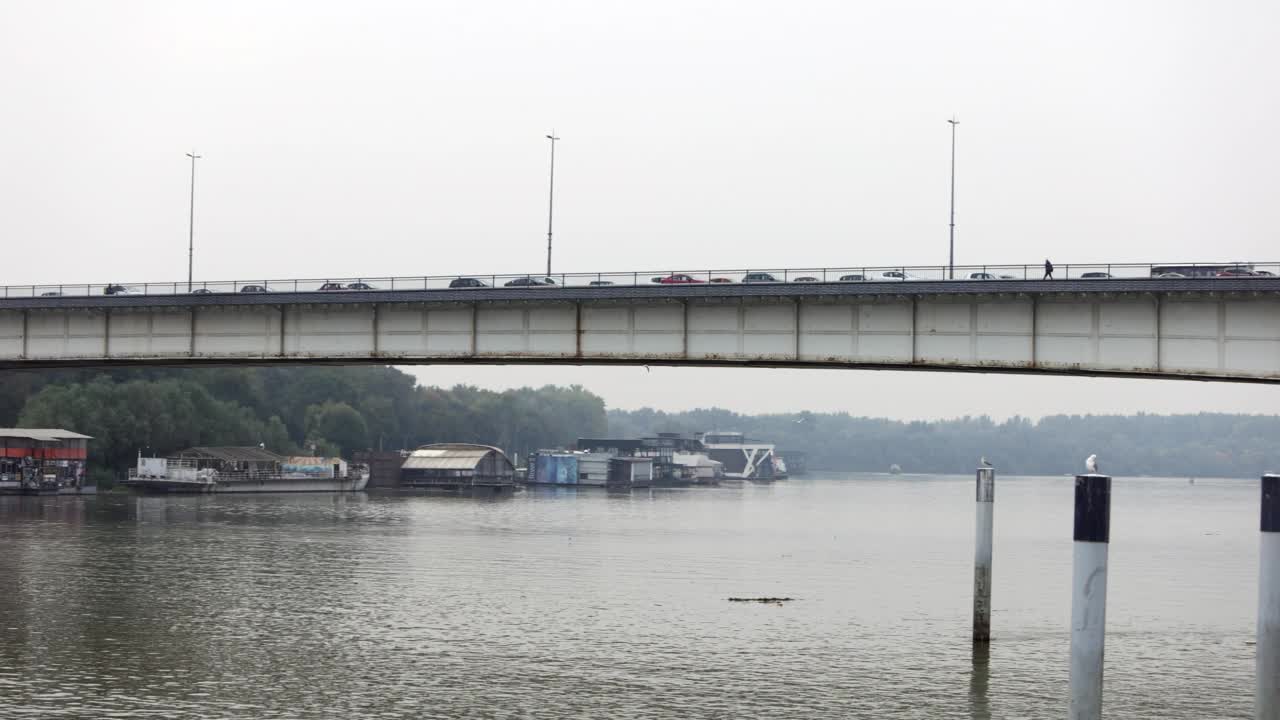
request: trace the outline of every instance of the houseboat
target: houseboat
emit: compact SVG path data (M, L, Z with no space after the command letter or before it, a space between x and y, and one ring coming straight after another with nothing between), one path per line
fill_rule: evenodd
M92 437L62 429L24 428L0 428L0 494L52 495L69 494L96 494L96 487L87 476L87 443Z
M365 489L369 475L364 465L350 465L340 458L304 456L282 456L259 447L193 447L166 458L144 457L139 453L137 466L131 469L125 484L141 492L154 493L268 493L291 492L356 492Z
M513 463L501 449L490 446L460 443L441 443L421 446L407 456L401 466L399 488L461 490L478 489L499 490L515 488L515 469Z
M727 477L738 478L760 482L766 482L778 479L779 474L785 477L785 465L775 464L775 448L773 444L747 439L742 432L705 432L697 436L706 450L709 457L723 464L723 472Z

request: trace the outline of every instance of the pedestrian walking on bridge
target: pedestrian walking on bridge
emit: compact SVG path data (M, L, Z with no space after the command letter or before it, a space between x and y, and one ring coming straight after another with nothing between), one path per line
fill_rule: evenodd
M1054 265L1046 258L1044 265L1044 269L1045 271L1043 279L1053 279Z

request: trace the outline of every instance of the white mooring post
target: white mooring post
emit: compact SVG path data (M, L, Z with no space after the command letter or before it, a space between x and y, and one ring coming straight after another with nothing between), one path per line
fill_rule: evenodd
M1103 668L1111 480L1107 475L1089 474L1076 476L1075 486L1073 570L1070 671L1070 700L1069 719L1074 720L1101 720Z
M973 643L985 643L990 641L991 617L991 594L994 492L994 467L979 467L976 472L976 519L973 611Z
M1280 720L1280 475L1268 474L1261 477L1261 522L1260 563L1256 639L1256 720Z

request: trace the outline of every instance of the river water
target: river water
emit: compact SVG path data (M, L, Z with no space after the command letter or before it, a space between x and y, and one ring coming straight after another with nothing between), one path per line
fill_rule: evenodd
M1072 493L1071 478L997 478L993 638L988 656L974 656L970 643L974 509L973 477L818 475L764 486L631 492L533 490L495 499L421 495L0 498L0 717L81 718L1037 718L1065 716L1068 676ZM1258 531L1258 481L1117 478L1114 483L1104 702L1108 718L1245 718L1251 716ZM782 606L726 602L731 595L796 597Z

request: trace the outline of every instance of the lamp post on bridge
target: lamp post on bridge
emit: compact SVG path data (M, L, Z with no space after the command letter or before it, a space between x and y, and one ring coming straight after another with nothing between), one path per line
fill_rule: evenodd
M195 172L196 160L202 158L193 151L185 155L191 159L190 205L189 216L189 257L188 280L188 292L192 291L193 281L193 249L194 227L194 198Z
M954 117L947 121L951 126L951 162L950 195L949 253L948 278L954 280L954 240L955 218L955 161L956 127L959 123Z
M554 197L554 170L555 144L559 139L552 130L551 134L545 135L550 142L550 174L549 191L547 247L547 264L546 273L549 278L551 274L552 242L552 232Z

